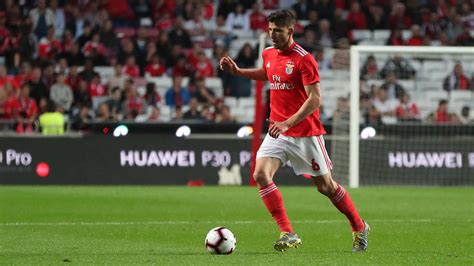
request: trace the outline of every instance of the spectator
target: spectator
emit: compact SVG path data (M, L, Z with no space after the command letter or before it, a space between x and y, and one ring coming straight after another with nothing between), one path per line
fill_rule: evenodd
M183 55L179 57L178 56L176 64L172 67L172 72L171 70L172 77L177 77L190 76L191 74L191 70L190 66L187 61L187 58Z
M331 29L331 25L329 21L325 19L322 19L319 23L319 45L325 48L329 48L333 47L335 41L335 37Z
M145 68L145 76L152 77L158 77L163 75L166 73L166 69L164 64L162 64L161 59L158 55L159 54L154 54L151 59L151 60L147 66Z
M169 40L168 33L165 31L161 31L159 34L158 39L156 43L156 50L158 55L166 61L168 61L168 56L170 55L171 51L171 46Z
M192 18L184 23L184 28L189 32L191 39L192 42L203 42L207 40L207 37L208 33L206 30L206 23L203 18L202 15L202 10L197 8L192 11Z
M396 29L406 29L410 28L412 24L412 20L410 16L405 12L406 8L404 4L400 2L396 2L393 6L391 13L389 17L388 22L389 28L393 30Z
M88 59L85 61L84 70L79 73L79 77L87 82L89 82L96 76L100 74L93 69L93 64L92 60Z
M463 72L463 71L461 63L456 63L453 70L451 74L447 76L444 80L443 85L444 90L449 92L453 90L469 90L470 88L470 84L469 80Z
M190 36L186 29L184 27L183 23L183 18L181 17L177 17L175 21L174 26L172 29L169 33L169 39L170 43L175 44L173 45L178 44L182 47L187 48L191 48L192 44Z
M246 43L240 50L235 62L240 68L251 68L255 66L255 54L252 48L249 43ZM235 76L233 79L231 91L231 96L240 97L249 97L251 93L251 83L250 79Z
M58 0L50 0L50 4L49 5L54 16L54 23L53 25L55 29L55 37L56 39L60 39L63 35L66 25L64 12L62 8L58 6Z
M40 39L46 35L48 27L53 26L54 26L55 21L55 17L51 9L47 8L46 4L46 0L38 0L37 5L37 7L31 10L29 14L32 20L33 24L33 28L36 35L38 39Z
M366 80L371 79L378 79L379 77L378 73L379 71L375 57L373 55L369 55L363 66L360 74L362 79Z
M2 89L0 89L0 119L6 119L8 118L6 113L5 112L5 104L7 103L8 97L6 90Z
M147 108L147 104L145 100L141 97L138 94L137 89L133 85L129 90L125 100L123 104L123 108L124 114L127 119L133 119L133 120L139 115L144 114Z
M149 106L156 106L160 103L161 99L161 98L157 91L156 92L156 87L155 83L151 82L148 82L146 85L146 91L144 97L145 100Z
M329 70L330 68L331 63L331 59L326 57L325 50L322 48L317 48L313 53L313 55L316 60L318 64L318 68L320 71Z
M405 90L397 81L397 79L394 72L389 72L386 77L386 81L382 84L381 89L386 91L389 99L396 99L400 100L405 92Z
M20 92L18 96L12 96L5 107L5 113L7 113L9 117L15 119L16 123L15 127L17 133L25 133L23 132L32 133L33 131L34 121L36 120L38 112L38 108L35 100L30 97L30 86L27 84L22 84Z
M109 106L107 103L103 102L104 103L99 104L98 109L97 116L96 114L95 120L99 122L116 122L116 120L113 114L113 113L110 112Z
M108 93L107 89L101 82L101 78L99 74L96 74L92 79L89 85L89 93L93 100L94 98L95 97L99 97L106 96Z
M195 88L193 88L193 90L192 97L197 99L198 102L207 105L213 105L216 99L215 96L215 93L210 89L205 86L205 79L202 77L197 77L195 80ZM191 92L191 87L190 90Z
M140 75L140 69L138 65L136 64L134 55L127 58L125 65L124 65L122 70L123 74L133 78L141 76Z
M428 122L440 124L446 124L448 123L457 124L461 122L459 118L456 114L448 112L448 101L446 100L441 100L439 103L438 107L435 112L432 113L428 116L427 121Z
M389 45L400 46L405 44L404 40L402 38L402 33L400 29L393 29L386 43L386 45Z
M214 67L212 63L209 58L208 59L203 50L198 53L198 61L195 63L193 65L197 75L204 77L213 77L214 75Z
M71 120L73 120L72 125L72 129L76 130L83 131L89 130L90 126L90 122L92 122L92 117L90 114L90 106L86 105L82 105L84 106L81 106L79 111L77 115Z
M395 55L391 58L390 58L386 61L384 66L381 71L380 75L382 78L386 78L388 73L390 72L394 72L397 79L411 79L415 77L416 72L407 59L403 58L399 55Z
M349 13L348 14L346 19L350 29L367 29L367 23L365 15L361 10L360 8L360 4L357 2L352 2Z
M115 87L124 88L124 85L125 81L128 77L127 75L123 74L122 69L122 65L118 63L114 65L114 75L111 77L109 77L107 85L108 85L108 88L113 88Z
M367 21L368 29L373 30L380 30L385 29L387 28L387 24L385 16L383 10L380 6L371 4L370 6L369 4L368 10Z
M410 97L408 93L403 93L401 98L400 103L396 109L396 116L399 121L414 121L418 122L421 121L421 116L418 107L415 103L410 101Z
M175 106L174 114L172 118L173 121L179 120L183 119L183 115L185 115L183 113L182 106Z
M308 23L304 28L304 32L310 30L317 34L319 33L320 29L320 22L318 16L318 14L316 10L309 10L308 13ZM265 22L267 25L266 27L268 27L268 21L265 18Z
M350 44L348 39L346 38L342 38L337 41L337 48L334 53L332 58L331 65L331 69L340 70L348 70L350 67L350 57L349 50Z
M133 44L135 48L136 54L136 60L138 65L143 68L146 64L147 62L146 58L148 47L149 40L147 36L147 29L144 27L139 27L138 29L136 38L134 40Z
M88 86L87 81L81 79L78 84L78 88L74 93L74 100L73 104L75 108L81 108L81 106L88 106L88 107L92 106L92 102Z
M197 99L195 98L191 98L189 102L189 107L190 109L186 112L184 113L183 118L184 119L202 119L201 115L198 109L199 108L199 104Z
M20 88L20 84L14 77L7 75L7 69L4 65L0 65L0 90L4 87L6 83L10 83L11 85L15 90Z
M65 123L66 125L64 114L56 109L54 102L48 100L47 107L47 111L39 116L39 124L41 131L43 135L64 135Z
M157 106L152 106L150 114L148 117L147 122L164 122L166 121L161 114L161 111L159 107Z
M297 0L295 4L292 5L292 9L295 11L297 20L306 20L308 17L308 13L309 9L308 4L306 0Z
M92 33L92 28L88 21L83 24L82 33L82 34L78 36L76 40L79 45L81 48L84 47L85 44L92 39L93 31Z
M216 116L215 121L219 123L232 123L236 122L236 118L231 115L230 107L226 105L224 105L221 110Z
M438 39L440 34L443 30L441 24L440 25L440 20L437 13L435 12L431 12L430 16L430 20L424 23L423 22L422 29L423 35L432 37L430 38L432 39Z
M75 65L71 65L69 68L68 75L67 73L66 83L70 86L74 93L77 89L78 89L79 85L80 78L77 71L77 66Z
M100 37L99 33L96 33L92 35L92 39L90 41L86 42L83 48L82 49L83 54L88 58L90 58L96 63L93 65L99 65L99 63L101 63L100 65L104 65L105 63L106 48L105 47L100 41Z
M215 20L215 22L211 22L207 24L207 29L210 33L213 39L216 43L222 43L227 47L229 47L233 37L231 29L227 27L225 19L226 18L222 15L218 15ZM268 23L265 16L266 26Z
M249 14L245 11L244 7L241 3L237 3L233 11L228 14L226 21L226 26L228 29L235 30L239 30L248 31L250 28L250 23Z
M463 32L459 35L456 38L456 44L459 46L473 46L474 44L474 38L472 35L471 37L470 29L469 27L465 25L463 28Z
M176 76L174 77L173 78L173 82L172 87L168 89L165 96L166 104L167 105L173 107L180 107L184 105L187 105L190 99L190 96L189 91L182 87L182 77L180 76Z
M412 46L421 46L423 43L423 39L420 31L420 27L417 25L415 24L411 26L411 35L407 42L407 45Z
M473 122L473 121L470 116L470 107L468 106L463 106L461 110L461 116L459 118L462 124L468 124Z
M257 31L266 32L268 27L268 23L267 16L262 12L259 2L254 2L256 3L253 3L251 12L249 16L250 24L250 29Z
M373 105L376 111L380 117L382 122L385 124L391 124L396 123L396 109L399 105L399 101L396 99L390 99L388 98L388 94L386 90L381 89L379 90L378 90L376 98L373 101Z
M330 24L336 40L338 40L342 38L347 38L349 30L349 26L344 17L344 10L340 8L336 8L334 11L334 16Z
M50 26L51 27L48 27L46 35L40 39L39 45L38 48L38 54L41 60L48 61L53 59L59 54L62 52L62 45L60 41L54 38L55 34L54 35L55 30L54 27Z
M101 27L99 33L100 37L100 41L108 50L107 55L115 55L119 50L119 43L120 43L114 31L112 22L110 19L105 21L103 25Z
M65 82L65 78L64 73L59 73L56 77L56 83L51 87L50 92L50 98L57 107L59 107L62 112L69 112L72 105L74 99L71 87Z
M28 83L30 89L31 87L31 94L30 96L34 99L35 99L36 103L39 103L40 99L43 98L48 98L49 96L49 90L43 82L42 83L41 76L41 68L37 67L35 67L33 71L31 80Z
M110 111L112 115L113 116L119 120L120 120L120 116L122 112L123 106L123 104L121 100L122 96L122 92L120 88L118 87L113 87L111 91L110 97L111 98L104 102L107 104Z
M333 0L322 0L317 2L315 3L317 4L312 4L310 1L310 9L312 10L316 10L318 15L319 19L326 19L330 21L333 19L335 11L336 6Z

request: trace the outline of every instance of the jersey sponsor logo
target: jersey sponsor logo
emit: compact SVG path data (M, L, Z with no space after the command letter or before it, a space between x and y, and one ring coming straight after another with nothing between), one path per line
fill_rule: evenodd
M288 61L288 63L286 65L285 73L289 75L293 73L294 65L294 63L290 61Z
M311 165L313 170L315 171L319 171L320 169L320 167L318 163L317 164L314 158L311 160Z

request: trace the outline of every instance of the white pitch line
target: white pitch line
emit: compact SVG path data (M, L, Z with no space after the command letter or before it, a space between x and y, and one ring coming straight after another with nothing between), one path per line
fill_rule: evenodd
M139 225L182 225L205 224L260 224L275 223L272 221L262 221L248 220L246 221L133 221L123 222L117 221L95 222L12 222L0 223L0 227L17 226L116 226ZM439 222L439 220L433 219L397 219L393 220L387 219L381 220L369 220L373 223L430 223ZM296 220L291 223L300 224L324 224L343 223L348 222L345 220Z

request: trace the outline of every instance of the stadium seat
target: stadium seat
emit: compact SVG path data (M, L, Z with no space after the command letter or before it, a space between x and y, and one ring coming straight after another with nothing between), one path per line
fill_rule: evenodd
M450 106L455 106L459 108L459 109L463 107L464 106L469 106L474 109L474 92L465 90L464 91L456 90L450 92L449 97Z
M391 34L390 30L374 30L373 33L373 40L376 41L383 41L385 43L387 41Z
M213 90L215 94L216 97L222 97L224 93L221 79L216 77L205 78L205 86Z
M372 32L369 30L352 30L352 35L354 40L357 41L368 40L372 40Z

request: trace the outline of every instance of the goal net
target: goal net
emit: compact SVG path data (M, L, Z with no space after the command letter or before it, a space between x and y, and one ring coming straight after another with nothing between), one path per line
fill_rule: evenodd
M348 176L351 188L366 185L474 185L474 49L470 47L405 47L383 46L352 46L350 52L350 100L347 104L349 113L333 119L334 140L332 146L332 156L335 167L342 165L339 176ZM324 84L322 80L322 90L324 98Z

